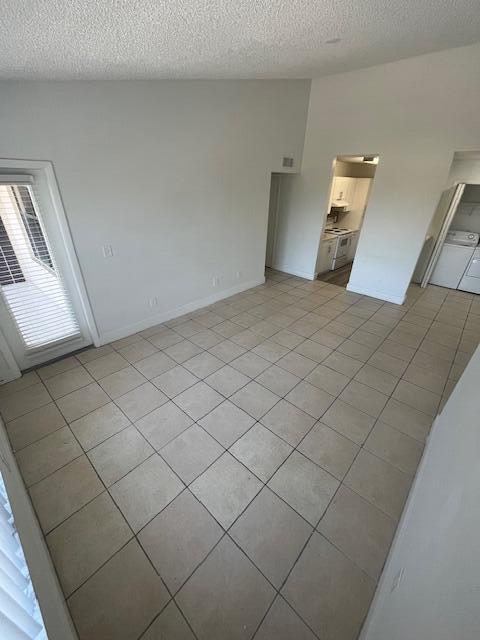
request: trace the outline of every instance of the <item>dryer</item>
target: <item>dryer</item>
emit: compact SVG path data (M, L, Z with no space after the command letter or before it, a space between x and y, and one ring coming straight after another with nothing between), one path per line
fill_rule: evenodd
M479 241L480 237L478 233L463 231L449 230L447 235L439 257L429 283L440 286L455 289L459 288L460 283L469 265Z
M480 248L476 248L464 274L458 286L458 289L478 294L480 294Z

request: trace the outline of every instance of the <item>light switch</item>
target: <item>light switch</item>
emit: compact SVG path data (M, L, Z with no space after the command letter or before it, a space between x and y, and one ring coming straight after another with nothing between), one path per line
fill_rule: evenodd
M102 248L103 256L106 258L112 257L113 255L113 250L111 245L104 245Z

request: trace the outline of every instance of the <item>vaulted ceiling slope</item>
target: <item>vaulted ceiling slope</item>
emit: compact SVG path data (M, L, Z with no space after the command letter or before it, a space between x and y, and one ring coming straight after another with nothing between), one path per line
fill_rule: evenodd
M480 14L478 0L237 0L2 0L0 16L0 79L203 78L309 78L360 68L443 49L466 45L480 40Z

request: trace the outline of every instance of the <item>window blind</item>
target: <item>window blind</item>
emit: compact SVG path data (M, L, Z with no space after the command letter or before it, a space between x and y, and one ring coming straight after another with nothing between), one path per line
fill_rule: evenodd
M47 636L38 604L30 578L19 538L15 528L14 520L3 479L0 472L0 638L7 640L47 640Z
M0 281L2 296L24 342L26 349L35 349L80 335L80 329L72 305L61 277L45 230L33 185L28 183L21 184L18 180L10 183L0 180Z

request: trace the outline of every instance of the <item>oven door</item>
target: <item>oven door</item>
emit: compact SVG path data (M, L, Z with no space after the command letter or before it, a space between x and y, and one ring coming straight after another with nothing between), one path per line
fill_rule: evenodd
M336 259L342 258L347 256L350 242L350 234L339 237L337 243L335 258Z

